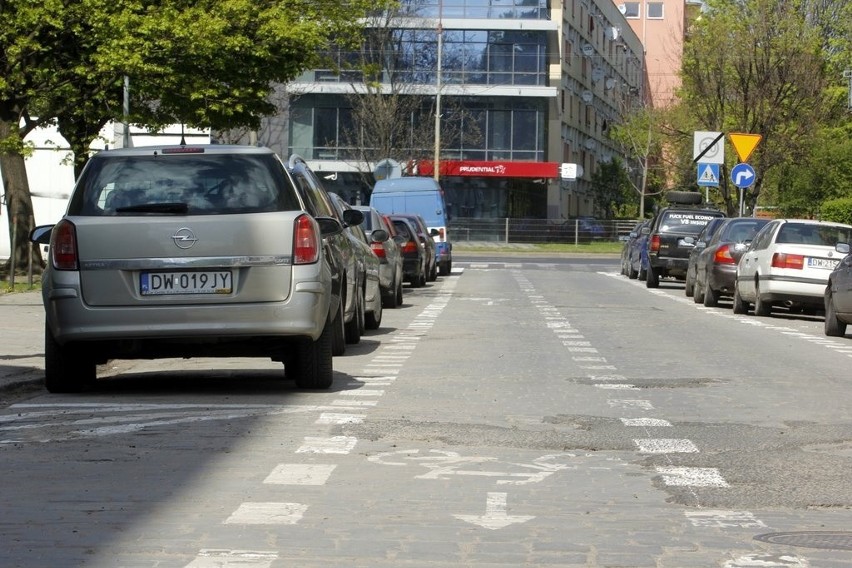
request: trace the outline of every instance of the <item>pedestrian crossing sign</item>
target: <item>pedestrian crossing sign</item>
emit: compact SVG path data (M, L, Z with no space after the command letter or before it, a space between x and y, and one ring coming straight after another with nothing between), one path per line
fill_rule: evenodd
M697 182L699 186L711 186L718 187L719 185L720 173L720 165L711 163L703 163L698 165L697 170Z

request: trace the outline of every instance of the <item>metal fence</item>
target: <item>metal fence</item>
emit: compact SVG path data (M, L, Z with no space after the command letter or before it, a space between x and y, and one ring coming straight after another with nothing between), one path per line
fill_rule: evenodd
M492 219L470 218L454 218L449 223L448 230L454 242L482 241L508 243L552 243L575 244L594 242L615 242L624 240L636 224L638 220L596 220L583 218L566 220L560 223L541 219L520 219L506 218Z

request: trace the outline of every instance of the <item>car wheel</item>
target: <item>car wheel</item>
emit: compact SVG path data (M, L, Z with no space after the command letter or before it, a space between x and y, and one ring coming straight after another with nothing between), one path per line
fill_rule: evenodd
M376 308L372 311L365 313L365 325L366 329L374 330L379 328L381 324L383 312L383 306L381 301L377 303Z
M332 354L336 356L344 355L346 349L344 315L344 301L342 297L338 303L339 304L336 316L331 322L332 332Z
M438 273L436 264L433 264L429 272L428 279L429 281L433 281L437 280Z
M631 264L628 267L627 275L629 279L637 279L639 275L638 271L633 269Z
M356 290L355 307L351 320L345 324L345 339L347 344L356 344L360 341L361 333L360 331L361 327L359 314L363 313L363 308L360 290Z
M659 275L655 272L653 268L649 266L646 271L646 288L659 288Z
M329 389L333 382L333 373L332 350L334 331L332 325L326 324L319 338L315 341L310 338L304 338L300 340L297 349L298 353L294 356L294 362L297 368L295 380L297 388L308 389Z
M445 261L440 264L439 270L439 274L442 276L446 276L450 274L451 272L451 264L449 261Z
M755 294L754 311L755 315L760 316L770 316L772 311L772 306L771 302L767 302L761 299L759 286L756 282L755 287Z
M825 312L824 331L826 336L835 337L845 337L847 325L845 322L841 322L837 317L831 294L830 288L827 288L825 295Z
M685 293L686 297L694 297L695 282L695 278L690 277L688 273L685 282Z
M698 304L702 302L704 293L700 284L696 282L694 285L692 299L694 303Z
M402 282L400 279L397 284L396 303L394 307L400 307L403 303L403 287Z
M719 292L714 290L708 285L703 291L703 305L706 307L717 307L720 295Z
M394 282L390 290L386 294L382 294L382 300L381 298L383 308L395 308L398 304L398 299L399 287L397 283L398 282Z
M645 268L640 268L637 275L638 280L642 281L646 281L647 277L647 269Z
M89 356L87 350L78 345L60 345L55 339L47 324L45 330L45 386L49 393L75 393L80 392L94 385L97 371L94 359Z
M740 295L736 281L734 285L733 302L733 314L746 314L748 310L748 303L744 301Z

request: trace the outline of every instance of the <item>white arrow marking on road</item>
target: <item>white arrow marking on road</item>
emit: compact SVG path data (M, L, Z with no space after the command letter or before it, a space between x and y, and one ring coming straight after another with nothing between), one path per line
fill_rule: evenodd
M744 170L746 171L741 171L737 173L736 178L736 183L735 185L739 186L743 186L745 181L746 182L751 179L754 175L750 170Z
M532 516L511 516L507 515L507 493L488 492L486 502L486 510L485 514L481 516L471 515L452 515L458 519L470 523L478 525L491 530L495 530L500 529L515 523L524 523L536 517Z

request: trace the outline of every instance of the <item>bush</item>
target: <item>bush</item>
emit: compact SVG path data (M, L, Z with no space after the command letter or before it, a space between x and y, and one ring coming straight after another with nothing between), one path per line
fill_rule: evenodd
M820 211L821 220L852 224L852 198L839 198L826 201L822 203Z

